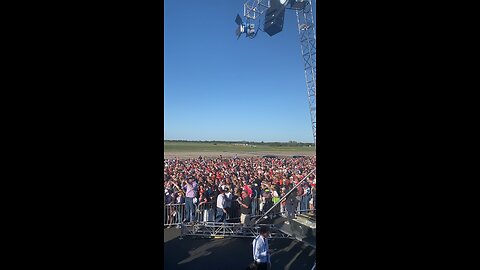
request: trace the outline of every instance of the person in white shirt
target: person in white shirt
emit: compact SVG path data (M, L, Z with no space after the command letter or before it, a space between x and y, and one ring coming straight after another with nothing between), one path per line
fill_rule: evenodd
M252 243L253 247L253 258L258 270L265 270L271 268L270 255L268 245L268 238L270 234L268 228L269 227L262 226L259 231L260 235L257 236Z
M217 202L216 209L217 213L216 214L216 222L222 222L225 220L226 214L225 206L226 202L225 190L220 188L220 193L217 198Z

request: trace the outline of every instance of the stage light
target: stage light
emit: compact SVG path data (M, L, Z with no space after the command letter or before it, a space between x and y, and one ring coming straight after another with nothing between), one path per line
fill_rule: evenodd
M237 27L235 32L237 37L237 41L241 34L245 32L245 25L244 25L242 20L239 14L237 14L235 21L237 23Z
M254 24L249 24L248 27L248 29L246 33L247 37L255 35L255 28Z
M237 41L241 34L245 33L247 37L252 38L256 36L255 25L251 23L246 24L244 23L243 22L239 14L237 14L235 21L237 23L237 27L235 32L237 37Z

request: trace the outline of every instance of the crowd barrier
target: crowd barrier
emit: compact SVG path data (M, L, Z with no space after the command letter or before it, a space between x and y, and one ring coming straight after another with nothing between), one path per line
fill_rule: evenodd
M184 215L185 215L185 205L184 203L182 204L168 204L163 207L165 207L164 216L164 225L178 225L182 223Z
M186 217L185 203L181 204L168 204L163 207L165 208L164 215L164 226L180 225ZM216 207L215 202L208 202L210 203L194 204L193 220L197 222L211 222L215 221L216 216ZM309 193L299 197L296 213L315 213L316 207L316 201L314 201ZM264 200L256 198L252 198L252 212L251 217L260 217L264 211L269 210L267 209L275 204L272 202L266 206ZM227 211L226 221L230 221L239 222L240 216L240 207L237 201L231 201L231 207ZM268 214L272 216L279 214L285 215L286 211L285 206L281 202Z

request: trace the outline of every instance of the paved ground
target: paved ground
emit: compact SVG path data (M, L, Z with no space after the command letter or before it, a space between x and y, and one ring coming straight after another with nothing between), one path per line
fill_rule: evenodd
M252 261L252 247L251 243L253 239L238 238L224 239L193 239L185 238L181 241L178 237L180 234L180 230L175 228L164 229L164 269L171 270L193 269L196 270L206 269L213 270L244 270L248 264ZM269 243L272 254L272 270L282 269L289 270L311 269L315 261L316 255L314 249L294 240L284 239L271 239Z

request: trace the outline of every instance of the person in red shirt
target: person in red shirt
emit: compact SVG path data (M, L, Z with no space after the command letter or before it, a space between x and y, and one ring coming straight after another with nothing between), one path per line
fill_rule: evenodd
M243 189L247 191L249 197L252 197L253 191L249 185L245 183L244 187Z

